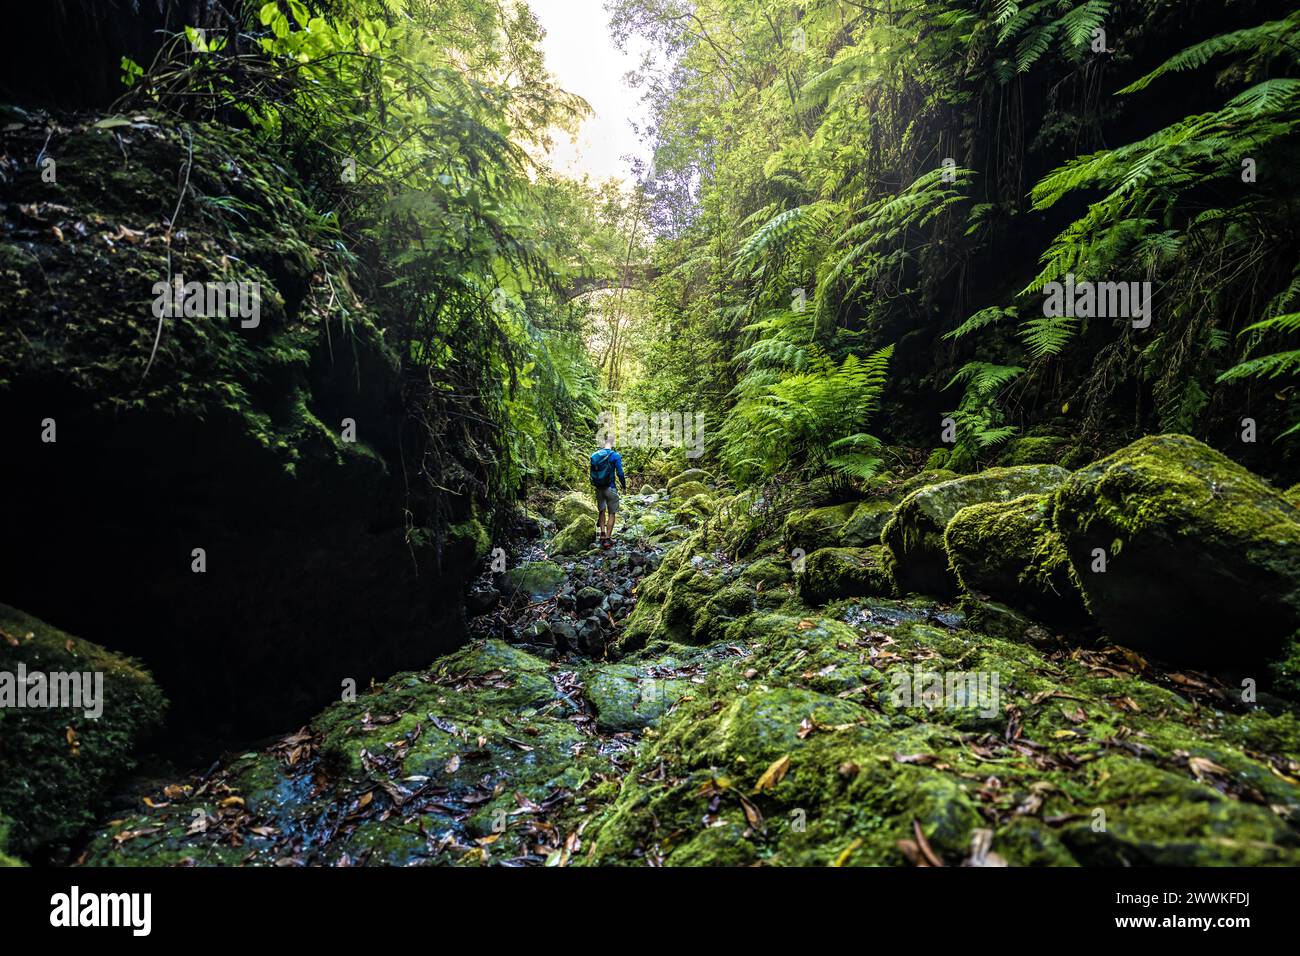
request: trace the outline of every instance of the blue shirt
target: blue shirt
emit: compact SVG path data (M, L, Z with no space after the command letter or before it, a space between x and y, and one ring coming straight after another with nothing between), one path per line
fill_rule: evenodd
M614 465L616 474L619 481L625 489L626 483L622 465L621 455L616 451L610 448L610 456L608 460L612 461Z

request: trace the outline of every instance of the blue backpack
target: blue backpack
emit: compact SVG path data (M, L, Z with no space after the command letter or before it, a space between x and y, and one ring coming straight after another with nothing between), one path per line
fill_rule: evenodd
M615 473L613 453L610 449L601 449L591 455L590 466L590 481L597 488L607 488L613 484Z

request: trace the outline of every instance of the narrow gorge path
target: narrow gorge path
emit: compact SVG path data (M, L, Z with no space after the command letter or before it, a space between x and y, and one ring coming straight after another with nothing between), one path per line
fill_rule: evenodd
M850 495L818 484L735 495L703 473L682 473L661 489L629 495L618 546L600 552L587 494L573 492L529 517L541 532L502 574L485 573L470 592L472 642L423 670L399 674L323 711L305 728L265 749L231 755L204 774L151 787L99 828L81 860L91 864L268 865L1093 865L1252 865L1300 862L1300 727L1294 707L1273 697L1258 706L1208 672L1164 665L1080 622L1077 595L1060 591L1058 549L1041 515L1069 474L1056 466L1027 465L958 476L939 471L887 476ZM1255 506L1276 493L1250 484ZM1187 535L1172 556L1201 547Z

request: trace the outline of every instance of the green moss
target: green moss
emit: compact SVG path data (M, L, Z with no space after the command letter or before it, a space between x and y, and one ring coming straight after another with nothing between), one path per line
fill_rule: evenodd
M597 531L590 517L583 516L575 519L555 535L548 547L549 553L554 556L577 555L591 550L597 546Z
M560 566L551 561L535 561L507 570L502 577L502 589L508 595L525 594L533 601L538 601L554 595L566 580L566 574Z
M0 673L16 676L20 664L29 675L63 673L102 674L102 712L98 718L86 715L87 707L0 708L0 812L14 822L9 835L9 851L27 858L40 847L69 841L94 820L115 781L135 766L134 756L142 741L161 725L167 702L147 671L137 662L61 631L8 606L0 605Z
M680 496L679 488L684 485L690 483L706 485L714 479L709 472L696 468L689 468L669 480L666 487L668 492L676 496Z
M872 500L859 503L840 530L838 544L845 547L864 547L880 543L882 531L892 516L895 506L893 502L886 500Z
M594 527L598 512L591 493L584 494L576 491L568 494L558 500L553 508L553 517L557 525L561 528L566 528L580 518L586 518L590 526Z
M816 605L848 597L893 594L894 587L884 563L884 548L880 544L867 548L825 548L815 551L806 558L804 569L797 577L800 598L807 604Z
M672 498L685 501L699 495L712 496L709 488L700 481L685 481L670 488L670 494Z
M1091 611L1114 639L1172 660L1224 666L1223 634L1233 634L1232 660L1238 667L1255 668L1264 688L1264 664L1289 660L1300 623L1300 511L1266 482L1199 441L1183 435L1149 436L1074 474L1057 494L1054 518ZM1097 548L1106 555L1105 571L1095 570Z
M1031 465L1011 468L998 468L920 488L903 499L882 532L882 541L889 549L893 574L900 589L949 596L957 593L958 583L949 566L942 536L948 524L962 508L985 502L1006 501L1028 494L1051 492L1068 477L1068 473L1056 466Z
M1041 436L1026 436L1011 442L998 460L999 465L1010 466L1041 464L1058 464L1069 448L1069 441L1066 437L1051 435Z
M1072 575L1068 554L1051 524L1053 500L1049 495L1030 494L1007 502L989 502L962 508L949 523L943 536L951 568L965 591L986 595L1026 609L1037 616L1052 619L1081 617L1085 611Z
M841 529L854 514L857 506L856 501L840 504L792 512L787 518L784 527L784 541L788 552L798 547L807 553L838 543Z
M474 518L470 518L463 522L449 527L447 533L449 543L455 546L462 546L474 555L475 561L481 561L491 553L491 540L488 532L481 522Z

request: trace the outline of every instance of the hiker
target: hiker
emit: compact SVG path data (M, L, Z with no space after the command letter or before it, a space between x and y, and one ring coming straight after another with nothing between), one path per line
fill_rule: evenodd
M594 489L598 511L597 528L600 538L600 547L605 550L613 546L612 534L619 507L619 495L614 483L616 476L625 494L626 483L620 454L613 449L613 439L606 436L603 447L592 454L590 462L590 476Z

